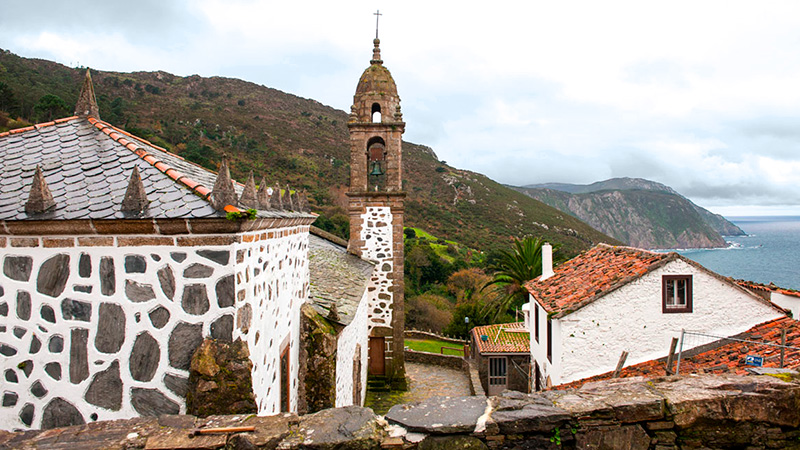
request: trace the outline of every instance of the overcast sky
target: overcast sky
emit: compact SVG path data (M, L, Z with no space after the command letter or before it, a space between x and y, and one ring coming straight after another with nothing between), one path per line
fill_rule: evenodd
M613 177L641 177L665 183L710 210L728 215L800 213L800 3L796 1L518 1L470 2L422 1L244 1L230 0L103 2L72 0L26 2L0 0L0 47L22 56L45 58L69 65L116 71L162 70L179 75L228 76L259 83L349 111L358 78L369 62L375 29L374 11L379 8L382 57L398 84L407 129L404 139L432 147L440 159L453 166L480 172L504 183L520 185L548 182L589 183Z

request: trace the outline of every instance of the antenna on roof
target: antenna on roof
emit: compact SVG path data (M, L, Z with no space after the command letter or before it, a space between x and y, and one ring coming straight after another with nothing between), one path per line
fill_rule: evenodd
M382 14L377 9L376 13L372 14L376 16L376 39L380 38L379 37L378 34L379 18Z

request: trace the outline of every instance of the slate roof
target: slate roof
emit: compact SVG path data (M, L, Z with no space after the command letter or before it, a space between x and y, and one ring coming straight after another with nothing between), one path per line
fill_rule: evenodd
M224 217L226 213L216 211L207 199L216 178L216 174L152 144L95 118L75 116L0 134L0 220L118 219L127 218L201 218ZM36 165L41 165L45 180L55 200L56 207L44 213L31 216L24 211ZM134 165L138 166L150 206L140 215L131 216L121 211L120 207ZM259 217L282 217L305 214L286 211L259 211ZM237 194L241 193L243 186L234 182Z
M689 351L681 356L680 374L699 373L721 374L725 373L744 374L749 366L745 364L746 355L758 355L764 358L763 367L779 367L780 359L780 348L735 341L721 340ZM741 340L781 344L781 331L786 329L786 345L795 348L786 350L784 357L784 368L793 369L800 369L800 322L788 317L782 317L758 325L734 337ZM653 377L666 375L664 357L623 368L619 377L633 377L638 376ZM586 383L611 378L612 372L602 374L558 386L557 389L578 387Z
M478 326L472 329L473 341L481 354L492 353L521 353L530 354L530 333L525 327L523 322L498 324L482 326ZM482 334L489 337L486 341L481 339Z
M526 284L527 289L548 313L560 317L580 308L625 284L675 259L682 258L675 253L658 253L631 247L614 246L600 244L555 268L554 275L543 281L533 280Z
M374 264L349 253L345 248L313 234L309 234L309 261L310 281L309 296L318 312L322 315L344 325L349 325L355 316L356 311L365 291L374 268ZM331 306L335 302L338 318L329 317Z

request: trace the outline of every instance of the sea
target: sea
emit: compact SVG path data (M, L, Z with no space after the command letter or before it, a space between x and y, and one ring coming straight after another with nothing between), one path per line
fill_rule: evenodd
M688 249L675 251L717 273L735 278L766 284L773 283L779 287L800 290L800 216L754 216L750 217L726 217L748 234L743 236L725 236L728 247L715 249Z

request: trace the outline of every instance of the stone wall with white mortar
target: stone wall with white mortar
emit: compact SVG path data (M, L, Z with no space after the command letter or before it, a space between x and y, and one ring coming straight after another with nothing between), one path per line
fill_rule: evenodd
M672 337L680 337L681 329L704 332L719 336L731 336L745 331L753 326L783 316L780 312L734 285L680 260L676 260L620 288L569 315L553 321L553 364L549 363L543 355L546 345L546 315L540 313L540 341L535 350L532 336L532 353L544 374L543 378L550 376L553 385L565 383L614 370L623 351L628 351L626 366L666 356ZM662 313L662 275L693 275L693 311L689 313Z
M366 207L366 211L361 216L363 222L360 238L365 243L361 258L377 262L371 280L371 284L368 289L369 319L369 326L370 330L375 326L392 327L392 291L393 281L389 276L393 270L393 229L392 225L393 217L390 207Z
M366 395L367 380L368 336L369 329L368 322L368 310L369 306L367 300L368 292L365 291L351 323L343 329L338 338L337 345L336 376L336 398L335 403L336 407L350 406L354 404L354 366L357 360L361 360L361 369L359 374L361 390L360 401L358 406L362 406ZM360 354L355 354L358 348Z
M7 238L8 246L0 248L3 269L0 275L0 370L2 376L0 429L37 428L65 423L184 412L190 355L203 338L229 339L242 336L250 345L256 395L262 415L274 412L278 394L270 394L268 383L276 365L274 351L265 349L266 343L290 336L293 354L293 409L296 405L298 311L308 285L307 250L307 225L240 235L176 237L150 236L82 236L50 238ZM261 330L259 346L254 333L246 334L233 323L247 315L246 308L256 320L252 328ZM278 327L264 319L273 316L280 319ZM241 238L242 243L234 244L231 237Z
M308 296L309 280L308 251L308 226L301 226L244 235L242 242L236 245L237 262L236 269L236 283L237 309L234 337L247 341L253 366L253 388L260 416L280 413L280 355L284 345L289 345L289 362L291 374L290 399L290 410L297 412L300 307Z

